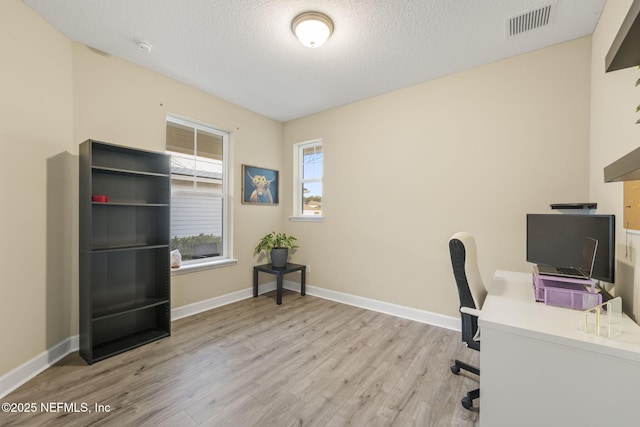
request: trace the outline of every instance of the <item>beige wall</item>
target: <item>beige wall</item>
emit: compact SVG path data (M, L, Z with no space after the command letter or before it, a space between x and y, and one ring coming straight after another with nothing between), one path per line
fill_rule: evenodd
M36 16L21 1L0 1L0 51L3 55L0 70L0 118L0 187L2 236L0 246L0 324L2 328L2 349L0 353L0 376L68 337L77 329L77 319L72 319L72 273L71 246L72 222L76 216L70 192L74 177L69 169L74 163L72 152L72 53L71 42Z
M18 0L0 1L0 51L3 55L0 71L0 89L4 100L0 104L1 183L3 238L0 247L0 266L3 272L0 284L0 322L3 326L0 377L78 332L78 157L78 144L89 138L152 150L164 150L165 116L170 113L202 122L231 133L232 174L236 183L231 200L235 229L233 245L238 265L172 277L172 307L178 307L251 287L252 250L258 239L281 223L282 206L244 206L240 202L241 163L281 169L282 124L126 62L97 52L69 40L46 23Z
M592 75L591 90L590 192L590 199L597 202L603 210L616 214L616 274L615 293L622 297L624 311L634 317L636 321L640 319L640 271L637 271L640 236L636 234L626 234L623 225L623 183L603 183L603 168L639 146L640 124L634 124L640 117L635 110L640 101L640 88L635 88L635 82L640 76L640 71L636 67L605 73L605 57L633 1L631 0L608 1L593 36L591 70Z
M251 267L254 263L253 250L259 238L279 223L282 213L282 206L256 206L240 204L241 164L257 165L281 170L282 124L132 64L95 51L83 45L74 43L74 142L79 143L89 138L135 147L163 151L165 147L165 121L167 113L187 118L230 132L232 159L231 174L234 178L235 187L231 191L232 219L234 223L233 253L239 262L234 266L174 276L172 280L172 304L174 308L251 287Z
M457 315L458 301L448 256L447 240L455 231L466 230L476 235L479 251L479 262L484 282L490 282L494 269L531 270L525 259L525 213L530 212L550 212L549 203L584 201L588 198L590 36L499 62L286 123L283 148L285 187L291 187L292 143L318 138L323 138L325 176L323 202L325 220L321 223L287 223L287 229L299 237L301 247L296 260L313 265L309 281L312 285L443 314ZM285 192L285 207L290 210L291 197Z

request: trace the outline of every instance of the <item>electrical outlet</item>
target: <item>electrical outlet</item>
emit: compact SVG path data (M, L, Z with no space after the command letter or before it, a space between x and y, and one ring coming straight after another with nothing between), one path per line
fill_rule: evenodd
M306 267L306 273L309 274L311 273L311 267L312 266L308 265Z

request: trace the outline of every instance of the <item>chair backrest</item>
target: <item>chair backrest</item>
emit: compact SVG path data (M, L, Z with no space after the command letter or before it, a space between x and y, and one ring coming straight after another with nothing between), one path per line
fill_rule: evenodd
M477 262L477 253L475 240L473 236L466 232L457 232L449 239L449 247L453 271L457 286L460 300L460 307L467 307L481 309L487 294L487 291L482 281Z

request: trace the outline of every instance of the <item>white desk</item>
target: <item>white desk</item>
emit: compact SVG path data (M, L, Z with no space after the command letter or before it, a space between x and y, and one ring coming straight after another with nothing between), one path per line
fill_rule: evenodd
M580 328L581 311L549 306L534 301L531 273L496 271L479 322L481 333L480 369L481 373L480 422L482 427L547 426L640 426L640 327L624 315L622 334L611 339L584 333Z

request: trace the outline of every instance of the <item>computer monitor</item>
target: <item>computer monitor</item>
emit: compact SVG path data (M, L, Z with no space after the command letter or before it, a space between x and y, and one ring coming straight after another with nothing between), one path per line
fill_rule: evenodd
M564 214L527 214L527 233L526 260L531 263L558 266L579 266L585 236L598 240L598 246L592 274L593 279L614 283L615 276L615 215Z

